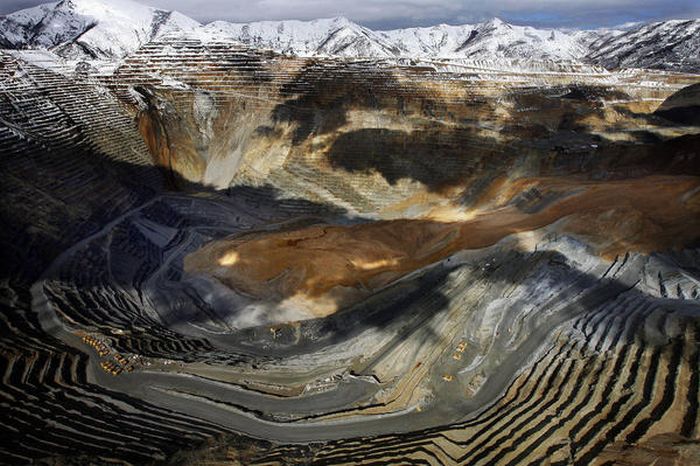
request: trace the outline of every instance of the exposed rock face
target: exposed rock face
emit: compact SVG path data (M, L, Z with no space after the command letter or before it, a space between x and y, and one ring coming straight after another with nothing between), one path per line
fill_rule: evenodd
M697 76L639 71L616 75L464 70L460 73L387 63L282 57L227 42L169 38L151 42L126 58L114 74L78 73L31 63L2 51L0 65L0 176L4 197L0 243L12 256L2 269L2 398L6 412L2 456L18 463L44 458L79 463L88 458L126 462L177 461L256 464L360 464L364 463L499 464L679 461L692 456L698 441L699 346L700 178L698 127L667 110L692 106Z

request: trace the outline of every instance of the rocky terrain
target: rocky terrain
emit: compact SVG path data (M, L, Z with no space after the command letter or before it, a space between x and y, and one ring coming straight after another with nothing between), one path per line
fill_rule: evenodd
M574 66L495 69L474 63L407 63L401 60L279 55L223 36L179 31L150 37L107 67L93 61L76 64L54 50L0 50L1 243L5 258L0 279L3 464L165 463L187 464L695 464L699 455L700 331L700 125L700 76L677 70L628 69L620 72Z

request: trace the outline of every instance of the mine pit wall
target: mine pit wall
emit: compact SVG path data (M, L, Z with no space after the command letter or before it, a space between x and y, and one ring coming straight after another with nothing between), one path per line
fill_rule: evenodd
M149 151L120 102L95 79L76 79L20 61L0 51L0 139L3 200L2 204L3 236L0 240L13 259L2 263L4 267L13 268L11 276L34 280L51 259L77 240L94 232L111 219L133 208L153 196L163 185L162 174L152 165Z
M67 463L109 462L116 457L122 463L140 464L163 460L183 445L194 446L219 433L210 424L160 408L97 384L88 376L94 364L89 348L76 349L44 330L31 303L30 285L39 279L54 259L74 244L99 232L104 226L152 200L166 185L161 171L153 166L150 153L134 124L132 116L124 111L123 106L97 79L71 76L24 62L0 50L0 224L0 250L4 251L0 274L0 363L3 422L0 456L7 464L28 464L44 458L68 457ZM65 283L76 286L94 270L79 266ZM73 301L70 308L83 315L95 317L90 302Z
M258 157L264 152L271 159L276 141L262 145L256 138L255 130L261 126L271 108L260 110L251 107L248 100L235 97L226 100L216 99L214 94L206 90L187 92L169 90L160 94L151 89L137 88L146 106L137 110L136 119L139 130L151 152L154 162L187 181L202 184L215 189L225 189L231 185L232 179L238 170L244 152L251 158Z
M481 384L478 371L469 372L453 357L463 333L472 336L463 358L496 348L489 356L498 359L504 344L513 349L541 323L539 309L557 317L561 303L579 305L577 320L545 340L553 351L533 351L534 365L514 364L518 377L503 398L469 421L410 434L395 434L413 424L408 419L387 416L386 436L355 439L370 430L363 424L346 440L307 446L291 445L260 454L259 463L276 464L313 454L319 464L422 460L445 464L486 463L563 457L588 464L613 440L646 442L660 431L697 439L698 329L694 301L699 289L691 271L699 261L696 250L649 258L634 254L616 258L611 265L567 245L567 238L552 230L550 240L537 240L538 250L516 254L517 245L464 257L377 296L356 312L271 330L267 325L233 334L230 341L187 337L159 323L135 288L164 288L180 279L176 256L213 236L318 213L320 205L279 199L277 190L235 187L227 205L218 198L204 209L194 199L206 201L216 194L194 180L207 180L207 167L230 167L210 162L208 152L242 150L234 184L272 183L288 197L296 196L383 216L419 216L445 200L462 199L466 206L513 204L524 210L537 209L547 196L504 177L577 174L584 178L637 177L656 169L673 174L695 171L697 141L692 134L665 142L662 137L682 136L646 117L557 95L570 90L571 79L558 83L567 88L546 99L525 82L475 84L412 82L401 76L388 87L385 71L359 91L350 85L369 73L373 65L351 72L340 96L353 92L350 104L338 100L331 83L307 61L277 61L249 52L232 55L231 48L179 43L179 53L160 53L154 43L152 65L146 55L126 64L120 75L86 83L3 57L0 141L2 150L3 223L13 228L4 230L0 244L14 255L2 283L1 396L9 402L6 428L2 455L18 463L60 454L139 464L168 459L175 449L190 447L229 430L219 423L235 417L227 411L216 422L186 408L193 399L180 396L171 410L159 403L165 396L144 400L121 391L149 385L102 373L91 348L66 344L41 330L28 290L6 279L11 276L30 284L57 254L125 214L124 221L73 253L51 285L52 301L82 329L94 330L121 352L131 351L151 357L201 361L207 371L218 363L229 376L242 340L261 367L244 375L265 381L269 367L294 378L309 363L395 383L390 389L342 414L311 412L328 418L380 414L418 406L425 386L437 387L453 416ZM451 157L462 147L478 147L480 156L446 171L422 162L435 146ZM152 159L167 167L174 187L199 190L204 196L174 196L143 206L163 190L162 170L152 169ZM406 156L414 145L421 156L407 164L365 165L363 154ZM131 92L138 85L149 88L160 98L139 131L133 121L144 108L143 95ZM528 313L513 335L478 330L494 329L496 310L513 319ZM535 96L504 115L496 101L514 94ZM408 365L405 349L431 355L434 364ZM601 286L580 302L567 299L593 280ZM369 360L349 361L349 348L378 350ZM226 118L244 123L249 116L253 124L234 136ZM375 329L360 340L353 333L358 319ZM415 212L400 203L411 195L428 206ZM570 146L556 138L579 132L586 137ZM299 400L287 400L294 416L306 415ZM151 65L174 80L166 85L150 73ZM328 345L327 360L303 357ZM200 89L222 105L210 112ZM561 113L578 115L577 108L592 118L562 120ZM626 126L650 128L649 134L628 134ZM496 180L481 187L471 179L491 176ZM601 124L601 141L585 133ZM322 424L316 438L338 431ZM425 425L445 424L441 411ZM533 134L536 142L518 146L518 139ZM315 382L313 373L304 374L299 384ZM438 349L428 343L437 335L444 337ZM270 146L275 157L256 157ZM164 237L147 232L154 222ZM323 110L333 101L344 111ZM454 170L469 182L454 182ZM142 206L144 215L125 215ZM227 135L214 150L219 132ZM430 186L437 173L443 183ZM642 276L640 290L630 287ZM184 232L194 225L203 232ZM397 316L409 317L408 328ZM591 139L601 151L590 151ZM635 99L648 95L643 87Z
M674 76L657 76L664 84L656 87L629 84L613 85L593 75L585 85L581 76L549 77L543 87L531 76L516 80L482 79L477 82L447 74L319 60L270 57L263 59L255 52L189 44L162 64L151 58L163 44L154 43L125 62L114 81L140 90L142 104L131 107L154 161L189 181L221 189L237 185L273 185L285 194L339 206L355 214L385 218L426 217L452 203L475 209L517 178L573 176L599 180L637 177L653 174L698 174L698 137L668 128L668 123L651 113L664 99L693 78ZM168 78L160 83L143 72L150 67ZM186 67L174 66L180 61L189 60Z

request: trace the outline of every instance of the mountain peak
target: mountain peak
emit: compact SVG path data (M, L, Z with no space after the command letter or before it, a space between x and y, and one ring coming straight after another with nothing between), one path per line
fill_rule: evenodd
M488 26L497 27L501 27L506 26L510 27L510 24L504 21L497 17L493 17L484 23L484 25Z
M345 25L356 25L356 23L355 23L346 17L344 16L336 16L331 18L330 18L333 23Z
M17 12L0 19L0 45L13 48L37 47L56 50L61 56L78 59L103 59L114 60L122 57L164 32L192 29L199 27L199 23L181 14L152 8L131 0L63 0L59 2L47 4Z
M90 16L96 18L106 18L112 15L129 16L129 17L150 12L155 10L155 8L149 7L135 1L129 0L63 0L56 5L56 10L67 10L72 11L78 14Z
M333 17L319 20L314 20L326 24L332 25L332 27L343 29L350 29L355 30L366 29L366 28L344 16L337 16Z

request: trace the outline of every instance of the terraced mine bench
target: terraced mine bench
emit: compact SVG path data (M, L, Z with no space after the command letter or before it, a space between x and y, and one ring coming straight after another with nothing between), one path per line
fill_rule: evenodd
M151 41L110 71L72 68L37 56L0 52L0 133L3 228L0 240L12 257L0 282L4 427L1 453L10 463L63 455L72 461L125 462L177 461L256 464L585 464L621 461L635 446L646 459L686 460L697 451L700 319L697 238L700 227L698 129L653 112L661 102L697 80L697 76L646 71L611 73L565 64L563 69L489 70L489 63L410 65L394 60L351 61L286 57L231 43L171 36Z

